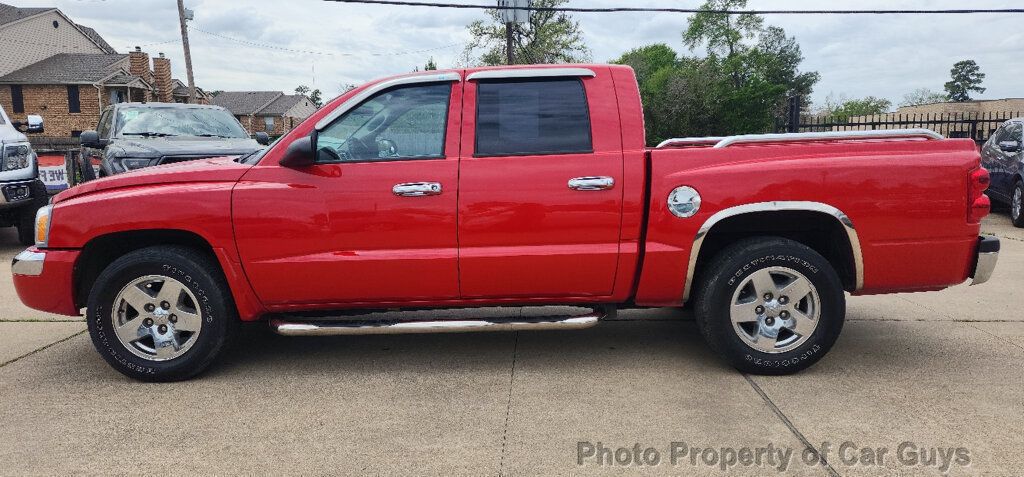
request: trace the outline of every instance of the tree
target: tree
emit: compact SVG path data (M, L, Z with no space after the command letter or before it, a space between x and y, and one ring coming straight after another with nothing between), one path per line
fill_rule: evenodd
M985 78L985 74L980 72L980 68L974 60L966 60L955 63L951 71L951 81L945 83L945 90L950 101L959 102L971 101L970 92L976 92L982 95L987 89L980 86Z
M637 74L645 113L648 143L654 144L669 137L688 136L710 136L764 132L774 128L776 120L785 110L788 98L794 96L809 97L820 78L817 72L800 72L803 57L799 44L781 28L765 26L761 17L741 15L731 20L717 11L726 8L742 8L747 2L738 0L709 0L702 7L703 12L693 16L683 38L692 49L705 44L709 46L707 56L680 56L667 45L655 44L628 51L613 62L632 66Z
M707 0L690 19L686 30L683 34L684 44L692 49L702 44L707 44L707 48L710 53L732 57L746 48L742 43L743 39L755 38L763 29L764 22L762 17L751 14L741 14L734 17L716 12L727 10L735 10L747 8L747 0Z
M437 65L433 57L430 57L424 67L424 71L428 71L437 70Z
M563 63L585 62L590 60L590 52L584 42L582 32L577 21L564 12L531 10L528 23L513 26L513 50L515 62L520 64ZM506 42L506 24L501 21L501 13L497 10L488 10L489 21L476 20L467 27L472 38L463 54L472 63L483 65L502 65L507 63ZM552 8L565 4L569 0L533 0L532 6L540 8ZM477 50L484 50L480 57L475 57Z
M948 99L947 95L933 91L927 88L920 88L904 96L903 101L898 105L901 107L916 106L935 103L944 102Z
M831 96L826 99L826 104L821 113L825 115L834 116L837 121L846 121L851 117L877 115L887 113L891 108L892 102L886 99L869 96L862 99L849 99L842 97L837 100Z
M311 90L308 86L304 85L300 85L294 89L296 94L304 95L318 108L322 106L322 94L319 89L315 89Z

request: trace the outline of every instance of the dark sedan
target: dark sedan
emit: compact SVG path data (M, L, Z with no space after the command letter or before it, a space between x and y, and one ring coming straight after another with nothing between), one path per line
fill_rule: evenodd
M982 147L982 164L991 174L991 184L987 192L991 199L1009 206L1011 218L1015 226L1024 228L1024 169L1024 155L1022 151L1024 124L1024 117L1004 122Z

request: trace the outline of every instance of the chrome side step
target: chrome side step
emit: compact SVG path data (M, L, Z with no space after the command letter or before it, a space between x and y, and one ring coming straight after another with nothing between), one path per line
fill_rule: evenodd
M294 322L281 319L271 319L270 326L273 331L284 336L325 336L403 334L458 333L494 331L572 330L586 329L594 326L607 315L599 310L591 314L568 317L549 317L479 320L396 321L308 321Z

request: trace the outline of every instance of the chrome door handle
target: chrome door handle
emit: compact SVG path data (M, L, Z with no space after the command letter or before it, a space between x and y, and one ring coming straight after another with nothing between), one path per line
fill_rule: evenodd
M567 186L571 189L581 191L593 191L608 190L613 188L615 183L614 179L611 177L599 176L589 176L570 179Z
M435 182L419 182L415 183L404 183L398 184L393 187L393 192L396 196L407 197L416 197L440 195L442 192L442 184Z

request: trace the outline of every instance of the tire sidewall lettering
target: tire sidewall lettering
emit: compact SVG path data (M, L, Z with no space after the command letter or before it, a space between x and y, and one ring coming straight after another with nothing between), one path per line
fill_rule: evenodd
M806 271L812 275L816 275L820 272L819 268L810 263L806 260L792 255L778 254L770 254L750 261L742 266L734 273L729 277L728 284L730 288L735 287L741 279L753 272L771 265L794 265L798 267L797 271Z

